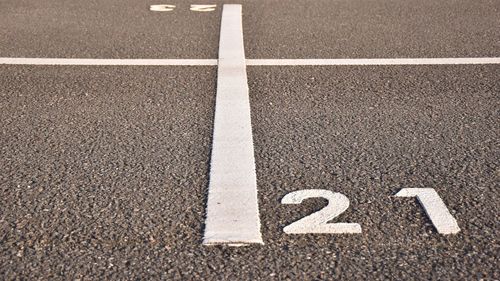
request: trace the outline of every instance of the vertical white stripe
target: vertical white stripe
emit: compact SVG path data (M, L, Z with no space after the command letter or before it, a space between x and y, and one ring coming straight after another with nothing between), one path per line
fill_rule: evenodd
M241 5L224 5L223 9L220 34L217 91L214 124L206 223L203 244L208 245L214 244L243 245L251 243L263 243L260 230L255 164L252 133L246 69L244 50L241 11Z

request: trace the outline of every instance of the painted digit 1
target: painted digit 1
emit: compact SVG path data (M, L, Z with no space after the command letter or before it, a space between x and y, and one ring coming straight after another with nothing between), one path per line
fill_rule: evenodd
M455 218L451 214L447 208L443 201L435 190L431 188L403 188L394 196L399 197L416 197L424 209L426 213L439 233L444 234L454 234L459 233L460 229Z

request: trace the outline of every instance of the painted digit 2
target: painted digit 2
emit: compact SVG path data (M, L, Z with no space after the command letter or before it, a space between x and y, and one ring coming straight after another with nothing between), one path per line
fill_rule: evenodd
M357 223L327 223L331 220L344 212L349 206L349 200L345 195L327 190L313 189L307 190L300 190L292 192L283 197L281 203L284 204L300 204L304 200L310 198L317 198L319 197L328 200L328 205L322 209L289 225L284 228L284 232L290 234L321 233L361 233L361 226Z

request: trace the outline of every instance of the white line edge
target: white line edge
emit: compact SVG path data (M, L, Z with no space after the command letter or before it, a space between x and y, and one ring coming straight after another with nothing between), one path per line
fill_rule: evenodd
M17 65L84 65L95 66L99 65L108 66L165 66L217 66L217 59L102 59L68 58L0 58L0 64Z
M385 65L449 65L472 64L500 64L500 57L483 57L479 58L385 58L363 59L247 59L247 65L254 66L323 66L321 65L330 66L342 66Z
M493 64L500 64L500 57L479 57L477 58L397 58L363 59L246 59L247 66L366 66L371 65L375 66L390 65L470 65ZM218 65L218 59L97 59L75 58L18 58L2 57L0 60L0 65L61 65L116 66L214 66Z

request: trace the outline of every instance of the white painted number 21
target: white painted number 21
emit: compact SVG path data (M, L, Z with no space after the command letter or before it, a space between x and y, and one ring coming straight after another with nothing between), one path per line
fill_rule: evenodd
M308 189L306 190L300 190L289 193L282 198L281 204L301 204L305 199L312 198L323 198L328 200L328 205L322 209L287 226L283 230L286 234L326 233L361 233L361 226L357 223L327 223L344 212L349 206L349 200L345 195L327 190L317 189ZM416 197L421 204L439 234L457 234L460 230L457 222L435 190L431 188L403 188L394 196L399 197Z

